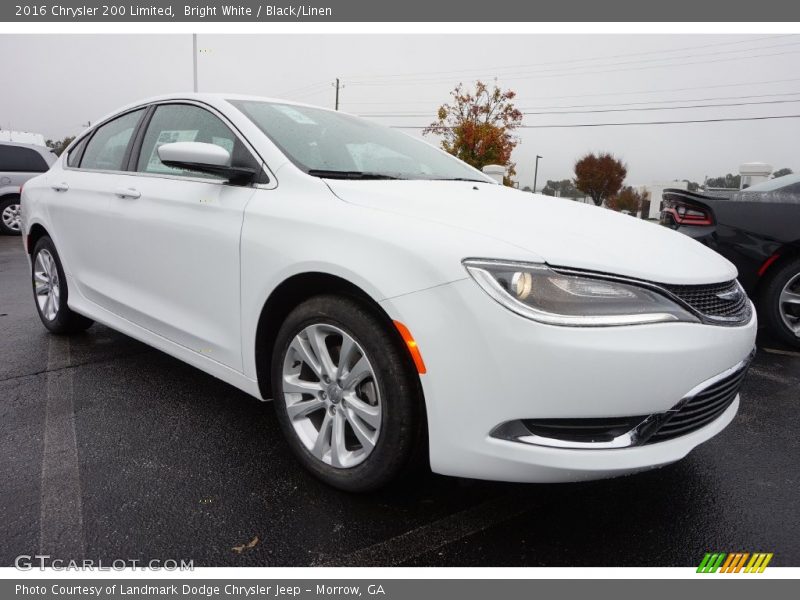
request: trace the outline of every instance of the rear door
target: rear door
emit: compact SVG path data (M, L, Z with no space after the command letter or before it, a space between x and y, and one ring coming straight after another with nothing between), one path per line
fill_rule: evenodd
M157 149L161 144L180 141L196 141L219 145L232 154L234 164L261 165L219 113L207 107L192 103L164 103L156 106L134 152L129 173L121 177L118 184L122 192L111 200L110 207L113 241L118 259L114 269L112 293L115 312L172 341L239 371L242 367L240 332L240 236L245 206L256 191L252 185L232 185L219 177L167 167L158 158Z
M116 117L103 124L71 150L60 168L55 168L48 173L47 184L50 188L46 203L56 245L67 273L85 297L108 309L109 273L114 270L115 256L110 234L109 203L114 196L120 174L125 169L133 136L146 109L141 108Z

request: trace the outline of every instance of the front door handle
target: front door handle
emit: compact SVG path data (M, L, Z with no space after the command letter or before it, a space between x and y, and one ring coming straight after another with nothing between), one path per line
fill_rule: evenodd
M139 191L133 188L122 188L122 187L114 190L115 195L121 198L125 198L136 199L140 198L141 194Z
M54 184L50 187L54 190L58 192L64 192L69 190L69 186L66 182L62 182L60 183Z

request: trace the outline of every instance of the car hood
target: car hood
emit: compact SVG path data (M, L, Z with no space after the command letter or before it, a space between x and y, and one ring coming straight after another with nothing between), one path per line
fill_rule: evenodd
M333 193L345 202L472 232L499 240L529 252L551 265L603 272L669 284L697 284L727 281L737 277L736 269L728 260L692 239L661 226L612 211L579 202L523 192L498 185L468 182L383 180L371 181L326 180ZM473 256L468 248L463 248L464 257ZM479 258L507 258L501 256Z

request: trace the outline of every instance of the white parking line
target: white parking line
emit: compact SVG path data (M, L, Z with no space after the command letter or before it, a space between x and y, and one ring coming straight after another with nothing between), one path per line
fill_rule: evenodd
M764 347L761 349L768 353L789 356L796 357L800 357L800 352L789 351L785 350L769 348Z
M397 536L337 558L324 561L316 566L397 566L415 557L435 550L523 514L533 508L532 501L524 494L520 493L509 496L501 496L460 512L455 513L433 522L421 526Z
M767 370L762 367L758 366L751 366L749 370L755 375L772 381L778 383L784 384L786 385L794 383L790 378L781 375Z
M70 344L67 338L50 336L48 345L47 378L46 382L47 392L44 444L41 475L40 532L40 553L63 559L79 559L83 557L85 548L83 530L81 493L74 416L73 391L73 369L67 368L70 363Z

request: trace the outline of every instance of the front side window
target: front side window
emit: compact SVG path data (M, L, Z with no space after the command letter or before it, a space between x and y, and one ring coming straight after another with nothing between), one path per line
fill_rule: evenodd
M124 170L124 161L128 145L132 137L136 127L144 112L144 108L128 113L109 122L99 127L89 140L80 163L80 168L85 169L119 171Z
M322 177L379 178L442 180L470 180L490 182L485 176L465 163L440 151L428 144L396 130L381 126L360 118L336 112L302 106L254 100L229 100L281 149L294 164L309 174Z
M219 118L208 111L197 106L185 104L171 104L157 106L144 137L137 163L137 171L146 173L221 179L225 178L215 175L165 166L158 157L158 148L164 144L178 142L200 142L218 145L228 151L232 157L232 164L240 163L245 157L246 151L234 133Z
M24 172L39 173L46 172L49 168L48 164L40 154L34 149L20 146L6 145L0 145L0 171L5 172Z

